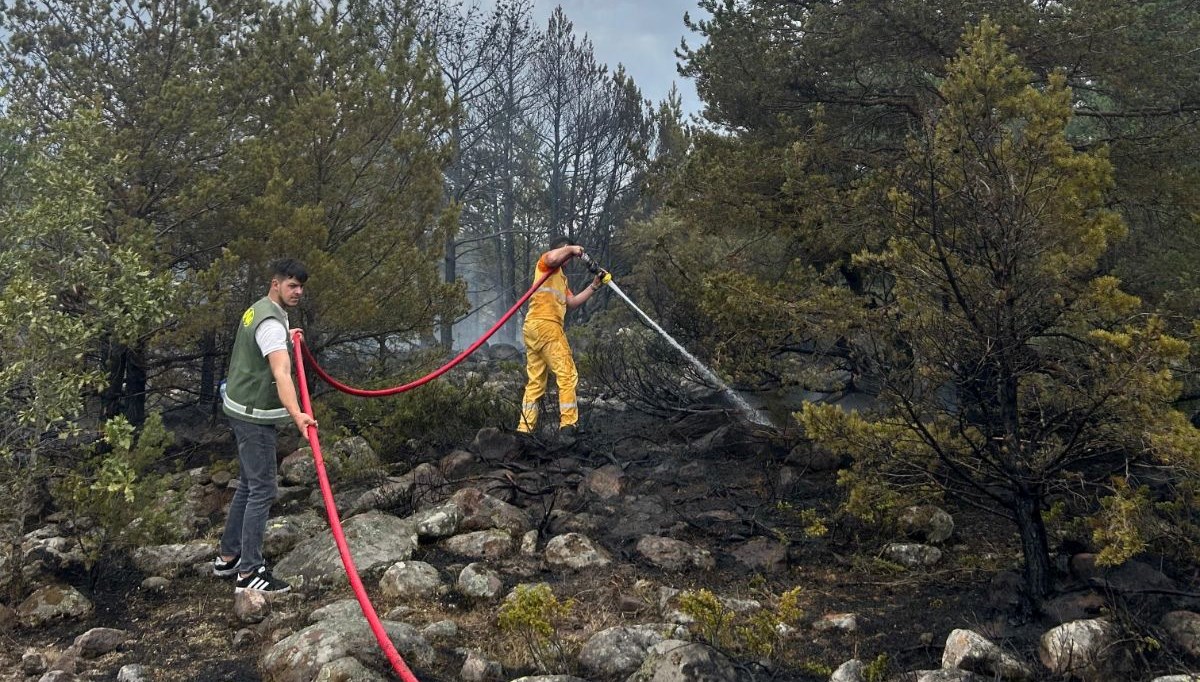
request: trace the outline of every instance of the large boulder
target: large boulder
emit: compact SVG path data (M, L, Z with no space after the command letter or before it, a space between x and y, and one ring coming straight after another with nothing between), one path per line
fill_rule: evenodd
M343 528L350 552L359 573L363 578L380 574L396 562L408 560L419 543L412 523L375 510L353 517L346 521ZM344 568L332 535L325 533L301 543L274 566L275 573L298 587L310 585L336 585L345 580Z
M16 612L19 622L26 627L38 627L57 620L78 619L90 614L94 609L93 605L86 597L73 587L64 585L47 585L38 589L28 597L17 607Z
M576 533L567 533L553 538L547 542L544 552L545 561L552 567L579 570L602 567L609 565L613 558L603 549L586 536Z
M947 639L942 658L942 667L966 670L974 672L1000 680L1032 680L1034 676L1031 668L979 634L967 629L956 629L951 632Z
M516 537L533 528L532 524L527 514L518 507L473 488L462 488L453 494L449 500L461 511L463 517L459 527L460 531L472 531L496 528L508 530Z
M715 561L710 552L681 541L670 538L648 535L640 539L636 546L637 552L655 565L665 570L672 571L679 571L697 569L705 571L712 570L715 566Z
M343 608L329 609L321 620L281 640L264 653L259 663L264 682L309 682L317 678L326 665L347 657L352 657L373 667L384 668L389 665L369 625L354 600L345 600L348 604ZM382 621L382 625L390 641L404 659L413 665L427 667L434 662L435 652L414 627L399 622Z
M387 569L380 581L380 589L385 597L399 599L405 602L424 599L434 599L445 594L448 589L436 567L422 561L400 561Z
M651 647L665 640L662 633L671 629L672 625L637 625L612 627L601 631L588 638L580 653L580 664L587 674L601 678L605 678L628 675L638 669L646 658Z
M729 682L738 679L738 672L725 656L708 646L677 640L665 640L652 646L641 666L628 678L627 682Z
M1072 676L1079 679L1097 682L1101 680L1116 679L1111 676L1119 661L1112 660L1113 648L1117 635L1116 627L1103 619L1091 619L1064 623L1044 633L1040 639L1038 651L1039 659L1055 676Z
M1200 657L1200 614L1189 611L1172 611L1164 615L1161 623L1162 627L1175 645L1192 657Z
M195 541L187 543L137 547L132 554L133 564L145 574L167 577L176 577L192 565L211 559L217 552L216 544L209 541Z

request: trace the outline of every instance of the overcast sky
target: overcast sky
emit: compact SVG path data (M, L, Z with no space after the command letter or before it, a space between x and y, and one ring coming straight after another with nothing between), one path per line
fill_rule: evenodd
M689 45L695 48L700 38L685 27L682 16L687 12L693 19L707 15L697 7L697 0L534 0L533 14L539 28L544 30L547 21L556 6L561 5L577 34L587 34L593 44L597 61L607 64L612 72L618 63L623 64L645 97L657 103L666 97L673 81L681 93L685 114L698 113L701 107L692 80L678 76L674 51L685 36Z

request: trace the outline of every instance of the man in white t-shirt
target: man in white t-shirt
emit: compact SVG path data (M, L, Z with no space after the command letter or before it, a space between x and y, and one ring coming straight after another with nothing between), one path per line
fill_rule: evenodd
M272 264L272 276L268 293L244 312L236 334L227 377L222 390L223 410L229 417L238 445L239 481L229 511L218 554L213 563L213 574L222 577L236 576L235 591L286 592L291 586L270 574L262 554L263 541L270 508L277 494L276 428L278 424L292 422L304 436L309 426L316 426L315 420L300 409L292 375L287 309L295 307L301 299L308 274L302 263L292 259L283 259Z

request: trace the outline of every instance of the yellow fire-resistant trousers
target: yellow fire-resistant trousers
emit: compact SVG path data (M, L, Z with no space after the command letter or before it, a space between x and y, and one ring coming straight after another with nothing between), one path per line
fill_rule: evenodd
M517 431L529 433L535 430L538 418L538 400L545 394L548 383L548 371L554 373L557 382L560 416L560 427L576 424L578 420L578 411L576 399L576 389L578 382L577 370L562 325L551 322L533 320L524 325L523 333L527 356L527 369L528 379L522 403L522 415Z

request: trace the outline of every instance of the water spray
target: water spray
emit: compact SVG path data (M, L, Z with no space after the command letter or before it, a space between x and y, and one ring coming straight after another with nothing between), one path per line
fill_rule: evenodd
M697 358L688 351L630 299L612 279L611 274L599 266L584 252L579 257L593 275L602 276L602 283L607 285L637 313L651 328L657 332L685 357L702 376L721 389L731 402L754 423L765 426L770 426L771 422L768 416L760 410L754 408Z

